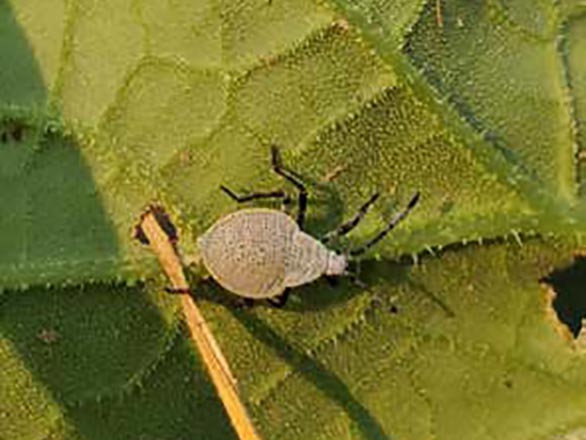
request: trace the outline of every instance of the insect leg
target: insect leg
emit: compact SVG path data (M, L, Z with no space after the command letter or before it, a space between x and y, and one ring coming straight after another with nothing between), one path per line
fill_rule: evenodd
M325 243L332 239L337 237L342 236L348 233L356 227L365 215L370 207L379 197L379 193L375 193L367 202L362 205L357 213L348 221L340 225L336 229L325 234L320 240Z
M236 194L228 188L221 184L220 189L231 198L238 203L242 203L254 200L263 199L272 199L270 198L279 199L286 199L287 197L286 193L282 190L278 190L269 192L263 192L248 194L250 195L240 196Z
M282 294L272 298L268 298L267 300L271 306L275 307L276 308L282 308L286 303L289 296L290 290L290 288L286 288L283 292Z
M278 148L272 144L271 149L272 166L274 171L294 185L299 190L298 201L298 205L297 222L300 228L303 229L307 205L307 199L308 195L306 187L301 181L301 177L293 171L286 168L282 165L282 160Z
M186 288L179 288L169 287L165 287L164 289L166 293L175 294L191 294L191 293L190 289Z
M402 220L406 217L411 210L417 203L419 199L420 194L418 191L413 197L405 209L394 216L393 218L385 228L374 237L367 242L363 245L357 248L350 251L349 254L351 256L357 256L362 254L366 251L372 246L377 243L381 240Z

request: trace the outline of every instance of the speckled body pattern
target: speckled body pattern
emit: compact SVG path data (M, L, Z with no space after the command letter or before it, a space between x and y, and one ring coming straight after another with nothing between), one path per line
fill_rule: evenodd
M254 208L240 210L221 218L203 235L198 239L198 246L205 266L217 282L226 289L241 296L257 299L279 296L287 287L293 287L313 281L323 274L328 264L328 250L322 243L302 231L291 217L283 212L270 209Z

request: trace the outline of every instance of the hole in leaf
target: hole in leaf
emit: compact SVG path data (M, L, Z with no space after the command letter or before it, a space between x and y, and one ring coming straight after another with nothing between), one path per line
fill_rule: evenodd
M134 231L134 237L141 243L145 245L149 245L149 241L143 230L141 224L144 217L147 213L152 213L159 224L174 245L178 240L178 236L176 227L172 222L168 214L167 214L162 206L152 205L147 210L141 217L140 223L135 226Z
M551 285L556 294L552 304L559 320L569 328L575 338L578 336L582 327L582 321L586 316L586 257L577 257L572 265L563 269L554 270L552 273L542 279L541 281Z

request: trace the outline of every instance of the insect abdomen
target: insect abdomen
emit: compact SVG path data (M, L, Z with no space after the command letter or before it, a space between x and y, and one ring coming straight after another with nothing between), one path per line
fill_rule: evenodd
M285 285L288 287L293 287L308 283L320 277L325 272L327 265L328 251L322 243L309 235L301 231L297 231L294 235L290 246L286 255L286 272Z
M285 270L285 255L297 226L287 215L278 211L261 209L252 209L239 211L222 219L210 228L198 241L205 265L217 281L225 288L239 295L252 298L262 298L276 296L284 290Z

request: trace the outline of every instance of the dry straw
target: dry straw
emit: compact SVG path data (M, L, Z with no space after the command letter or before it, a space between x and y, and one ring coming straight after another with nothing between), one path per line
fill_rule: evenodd
M213 383L240 440L261 440L255 429L237 390L236 382L229 368L228 364L194 300L189 294L182 294L181 301L184 313L192 338L196 345L206 366ZM179 257L173 245L152 211L143 216L141 226L142 231L148 240L151 248L158 258L160 263L171 282L173 288L182 291L188 291L189 287Z

